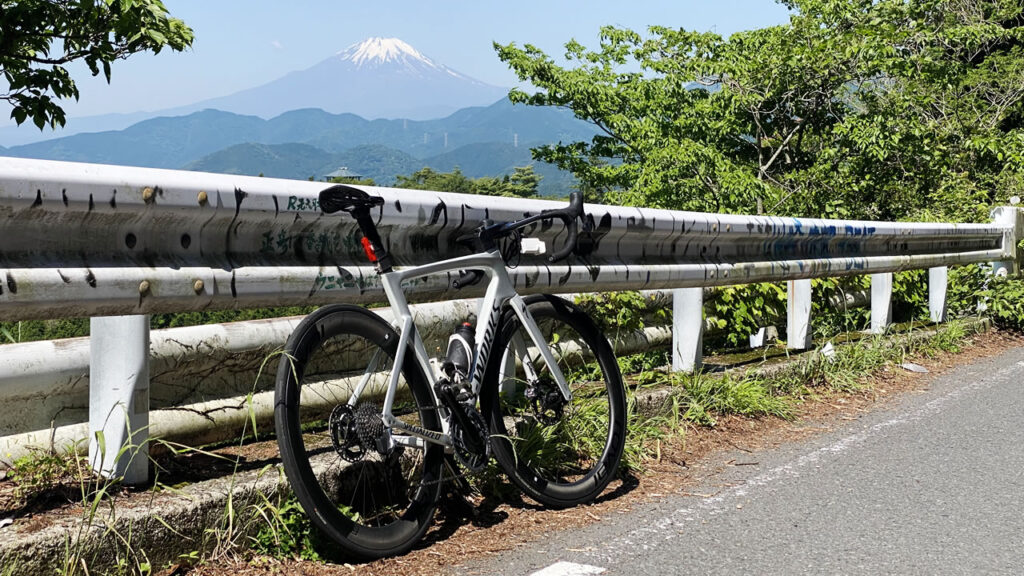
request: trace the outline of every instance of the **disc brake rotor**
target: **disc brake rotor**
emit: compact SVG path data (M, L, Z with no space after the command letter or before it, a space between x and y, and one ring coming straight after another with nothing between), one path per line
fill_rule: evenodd
M537 420L548 425L558 422L562 417L564 408L567 403L554 380L545 376L526 389L525 396L531 403Z

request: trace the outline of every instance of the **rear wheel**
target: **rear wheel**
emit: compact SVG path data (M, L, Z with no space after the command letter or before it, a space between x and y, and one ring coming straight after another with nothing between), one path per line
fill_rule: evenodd
M443 460L443 447L398 434L389 442L390 432L381 419L381 400L392 371L399 338L396 332L379 316L363 308L348 306L327 306L305 317L290 337L278 369L275 402L276 429L285 471L298 500L314 525L349 554L361 558L376 558L404 553L424 534L433 516L440 489ZM393 415L404 423L439 432L441 428L433 397L410 349L402 367ZM365 386L356 403L349 403L350 395L362 382Z
M587 315L570 303L557 297L544 295L525 298L527 306L570 388L572 400L566 401L558 387L551 368L544 360L517 316L510 311L505 316L486 370L481 402L491 428L493 453L511 480L533 499L551 507L567 507L591 501L605 489L617 470L624 450L626 430L626 408L625 393L615 357L608 342Z

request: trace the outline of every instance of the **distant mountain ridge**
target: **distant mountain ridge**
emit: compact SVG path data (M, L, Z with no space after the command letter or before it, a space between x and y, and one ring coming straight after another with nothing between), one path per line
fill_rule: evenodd
M458 167L469 177L499 176L532 162L529 146L590 139L597 130L564 109L513 105L506 97L507 90L475 80L429 58L397 38L370 38L312 66L249 90L176 109L177 113L141 120L122 129L84 133L0 149L0 154L8 156L173 169L183 168L231 173L318 179L344 165L385 185L393 182L396 175L414 172L425 166L446 172ZM568 186L571 177L548 166L535 167L545 177L543 188L552 193ZM79 125L98 126L108 122L121 126L138 112L85 120Z
M457 166L470 177L497 176L511 172L513 167L531 164L530 146L561 141L589 140L597 130L565 110L514 105L505 98L489 106L463 109L447 117L431 121L397 120L368 120L352 114L331 114L319 109L294 110L268 120L209 109L180 117L163 117L142 121L123 130L84 134L8 148L1 153L8 156L175 169L182 168L205 171L305 179L311 176L318 179L344 165L383 184L391 184L397 174L408 174L425 166L447 172ZM535 167L545 178L541 186L547 193L562 193L572 178L549 167Z
M156 118L138 123L124 130L85 134L8 148L4 154L9 156L167 168L178 168L225 148L242 143L275 144L297 143L309 145L334 153L365 145L380 145L421 158L436 156L466 145L488 142L504 142L511 146L588 139L596 132L594 127L577 119L568 111L551 108L515 106L505 98L489 106L463 109L443 119L424 121L402 120L368 120L352 114L330 114L321 110L299 110L288 112L269 120L214 110L208 110L181 117Z
M409 175L425 166L445 173L458 168L467 176L473 178L511 174L515 167L533 165L536 172L543 177L538 190L543 195L566 195L576 182L572 176L550 165L538 163L532 160L529 147L502 143L484 143L470 144L439 155L427 158L417 158L406 153L379 145L361 146L337 153L331 153L306 144L269 144L243 143L217 152L184 166L187 170L296 179L317 178L343 166L364 178L372 178L379 185L394 185L397 175Z

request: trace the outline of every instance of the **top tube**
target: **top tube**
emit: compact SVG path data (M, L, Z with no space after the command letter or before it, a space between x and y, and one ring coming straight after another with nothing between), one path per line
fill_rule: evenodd
M363 235L362 243L368 259L375 265L379 274L389 273L392 269L391 256L382 242L375 223L370 215L370 209L384 204L383 198L369 195L364 191L348 185L336 185L319 192L319 204L324 213L330 214L339 211L347 212L355 218ZM583 212L582 194L573 191L568 207L546 211L515 221L495 224L487 222L472 232L459 238L458 242L473 241L478 253L495 249L497 241L532 223L558 218L562 220L568 232L565 244L548 258L551 263L563 259L575 251L578 230L577 221Z

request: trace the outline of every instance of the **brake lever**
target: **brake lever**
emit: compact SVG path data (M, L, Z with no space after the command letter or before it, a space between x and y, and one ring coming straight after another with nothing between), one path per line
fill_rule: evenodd
M575 251L578 233L578 229L577 220L574 218L566 223L566 227L568 231L568 236L562 248L549 256L547 261L554 263L564 259Z
M566 258L575 251L578 237L578 221L583 212L583 208L582 195L578 192L574 192L570 194L570 206L565 210L552 215L562 220L566 227L568 234L565 242L562 248L551 254L548 258L548 262L553 263Z

